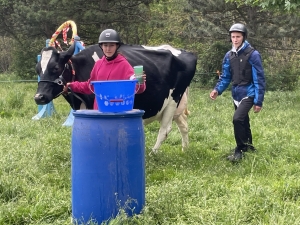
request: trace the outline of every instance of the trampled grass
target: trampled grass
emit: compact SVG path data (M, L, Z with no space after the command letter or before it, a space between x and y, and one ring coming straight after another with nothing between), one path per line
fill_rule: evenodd
M149 155L151 148L155 143L159 124L155 123L145 126L146 140L146 204L142 214L129 218L123 213L108 224L169 224L214 224L223 225L240 224L267 225L300 224L300 192L299 169L300 163L299 144L300 136L299 131L300 91L290 92L266 92L264 109L258 114L250 113L254 142L257 152L247 154L242 162L235 164L226 161L226 157L234 147L232 122L233 108L230 92L226 92L215 101L211 101L208 97L210 90L203 90L192 84L189 100L189 129L190 145L186 152L181 152L181 138L174 123L173 130L156 155ZM62 126L71 109L61 96L53 101L56 112L53 116L35 121L31 119L37 112L37 107L32 99L36 89L36 84L7 83L0 85L0 215L0 225L71 225L71 136L72 128Z

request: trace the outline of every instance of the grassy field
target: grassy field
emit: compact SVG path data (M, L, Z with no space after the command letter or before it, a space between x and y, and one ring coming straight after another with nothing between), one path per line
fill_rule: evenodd
M189 101L189 129L190 145L186 152L181 152L181 138L174 123L173 130L156 155L148 155L155 142L158 129L158 122L145 126L146 138L146 205L142 214L128 218L123 213L109 224L116 224L167 225L171 224L182 225L194 224L213 225L241 225L245 224L262 225L300 224L300 175L299 130L300 91L290 92L266 92L264 109L258 114L250 113L254 144L258 151L254 153L248 153L242 162L235 164L226 161L226 157L235 146L232 124L233 105L231 101L230 92L226 92L215 101L209 99L209 90L203 90L192 84ZM62 126L70 111L69 107L62 97L53 100L56 112L54 116L35 121L31 119L38 111L33 99L36 89L36 83L0 83L0 225L71 225L71 172L70 148L72 128Z

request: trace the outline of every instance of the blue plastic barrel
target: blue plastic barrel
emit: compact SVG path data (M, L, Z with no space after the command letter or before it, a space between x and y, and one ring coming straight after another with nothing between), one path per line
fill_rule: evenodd
M72 214L74 223L82 224L91 221L95 221L100 224L101 223L115 217L122 208L130 216L140 213L145 203L145 138L142 117L145 111L139 110L134 110L115 113L103 113L96 110L78 110L73 112L74 116L74 123L72 129L72 159L71 163L72 183Z

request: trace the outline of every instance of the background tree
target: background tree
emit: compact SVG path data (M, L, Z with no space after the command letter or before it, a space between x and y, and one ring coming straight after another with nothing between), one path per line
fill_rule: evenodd
M253 0L226 0L226 2L235 2L239 4L245 4L253 6L258 6L262 8L263 9L273 9L283 11L281 10L290 11L296 11L300 6L300 2L296 0L259 0L261 1Z
M9 69L10 64L11 66L12 60L10 52L10 47L9 47L12 41L12 39L4 36L0 37L0 73L6 73L10 70Z
M13 61L12 68L20 77L27 77L34 73L34 68L36 61L36 55L45 45L45 40L50 38L59 25L68 20L73 20L76 22L80 37L87 45L97 43L100 32L104 29L111 28L118 30L121 34L123 41L128 43L137 44L145 43L149 39L147 31L144 27L143 24L150 20L149 17L150 10L148 5L153 1L147 0L141 0L137 1L131 0L92 0L88 2L81 0L75 0L71 2L66 0L54 0L50 1L42 0L1 0L0 3L0 28L2 36L11 37L14 41L14 48L12 48L12 53Z
M24 78L36 76L34 69L36 62L36 56L45 45L45 40L50 38L59 25L68 20L76 21L79 37L88 45L97 43L100 32L108 27L119 31L123 42L131 44L158 45L165 44L195 52L199 57L197 68L199 73L214 73L221 68L221 62L226 51L230 49L228 30L233 23L240 22L245 23L249 32L249 42L262 53L264 64L267 73L279 73L281 68L286 73L294 74L298 73L298 51L300 32L298 28L299 20L296 10L299 4L295 1L265 0L261 1L201 0L94 0L87 1L79 0L69 1L63 0L0 0L0 27L1 37L11 40L8 52L10 58L9 69ZM208 84L213 77L209 76L207 80L199 79Z
M248 39L254 48L260 51L263 57L263 60L269 62L268 64L264 63L266 73L278 73L278 68L291 67L280 59L279 61L275 60L278 55L278 53L287 60L291 60L290 56L294 53L297 48L300 35L297 24L299 19L297 14L285 13L274 11L263 10L257 6L250 6L245 4L227 3L222 0L209 1L203 0L188 0L189 4L191 4L193 11L189 11L193 22L193 28L195 36L209 45L217 40L224 41L229 40L228 31L231 25L234 23L240 22L246 24L248 31ZM300 71L294 71L290 73L299 73ZM295 65L297 65L299 61L294 61ZM293 74L285 74L285 76L289 76ZM205 59L201 61L205 63ZM228 47L230 47L227 42Z

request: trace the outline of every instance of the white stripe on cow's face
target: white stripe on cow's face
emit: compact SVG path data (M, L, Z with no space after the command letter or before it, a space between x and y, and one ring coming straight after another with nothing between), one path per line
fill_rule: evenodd
M99 60L99 57L95 51L93 55L92 54L92 58L93 58L95 62Z
M48 63L52 55L53 50L49 50L47 51L43 51L42 55L41 66L43 74L44 74L45 70L46 70Z
M160 50L162 49L171 51L174 56L179 56L181 53L181 51L172 47L173 46L167 45L163 45L155 47L147 46L142 45L142 47L146 48L144 49L153 50Z

